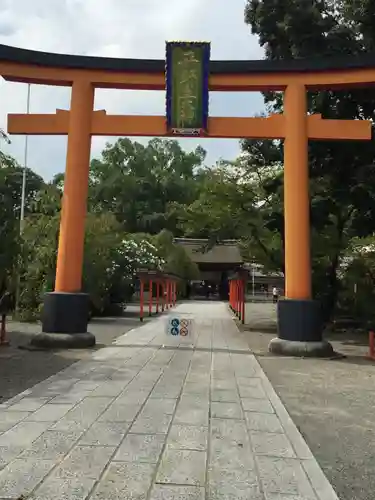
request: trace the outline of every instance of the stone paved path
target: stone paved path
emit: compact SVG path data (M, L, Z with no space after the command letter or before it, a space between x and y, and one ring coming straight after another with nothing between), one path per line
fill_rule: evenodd
M247 345L243 334L238 331L224 303L189 303L178 306L174 312L193 319L194 331L193 339L180 342L165 334L165 318L161 317L119 338L114 345L95 352L89 360L82 360L12 399L0 406L0 499L67 500L147 500L333 500L337 497Z

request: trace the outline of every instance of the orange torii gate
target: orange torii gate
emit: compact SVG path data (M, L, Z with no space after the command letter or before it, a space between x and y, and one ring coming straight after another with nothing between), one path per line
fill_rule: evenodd
M371 125L369 121L331 120L307 113L307 92L312 91L373 85L375 81L375 58L373 54L348 57L307 60L277 61L210 61L206 80L210 91L280 91L284 93L284 113L263 118L209 117L205 138L264 138L284 140L284 187L286 299L278 303L279 335L270 345L272 351L306 355L307 350L321 355L330 352L330 346L322 341L322 327L319 304L312 299L311 278L309 205L308 140L371 140ZM67 159L56 272L55 291L45 295L43 333L33 341L41 345L64 341L68 345L91 345L95 340L87 331L87 296L81 292L84 232L87 198L91 139L92 135L113 136L157 136L166 137L172 135L163 116L125 116L109 115L103 110L94 110L95 88L154 90L165 90L165 60L143 60L74 56L31 51L2 45L0 49L0 73L7 81L49 85L68 86L72 88L70 110L58 110L53 114L10 114L8 118L8 134L68 135Z

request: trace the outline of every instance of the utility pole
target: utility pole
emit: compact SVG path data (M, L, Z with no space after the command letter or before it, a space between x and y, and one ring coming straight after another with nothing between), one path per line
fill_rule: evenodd
M28 135L25 136L24 159L22 177L21 203L20 212L20 221L19 232L20 236L22 235L24 228L25 209L26 197L27 165L28 163ZM21 270L21 262L18 263L17 278L15 296L15 312L18 313L19 308L20 292ZM31 113L30 112L30 102L31 86L32 85L28 84L27 93L27 106L26 104L27 114Z

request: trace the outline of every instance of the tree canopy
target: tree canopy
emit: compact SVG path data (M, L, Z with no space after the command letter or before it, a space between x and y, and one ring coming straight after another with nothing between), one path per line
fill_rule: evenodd
M375 142L327 141L323 142L311 141L309 147L310 182L311 186L311 212L313 261L315 293L324 301L327 318L331 315L339 293L338 271L343 253L352 238L359 235L365 237L374 233L375 182ZM258 35L260 45L264 48L266 58L272 60L322 57L346 54L356 55L374 47L375 32L368 28L375 22L375 9L371 1L316 1L300 2L295 0L288 2L247 0L245 10L245 21L250 27L252 33ZM317 92L308 92L308 112L321 114L323 118L352 119L374 119L375 101L375 92L373 88ZM266 141L256 142L249 140L243 142L242 148L249 153L249 168L254 157L262 157ZM282 112L283 106L281 93L268 93L264 96L268 112L275 113ZM271 215L277 223L275 228L282 237L283 220L281 211ZM265 164L269 165L274 156L274 151L266 151ZM275 147L282 162L282 144Z

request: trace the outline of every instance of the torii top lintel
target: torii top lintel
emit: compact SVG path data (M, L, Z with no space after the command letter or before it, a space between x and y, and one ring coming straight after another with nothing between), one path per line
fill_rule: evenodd
M73 81L79 78L85 78L98 88L165 90L165 60L124 59L57 54L23 49L0 44L0 73L6 80L19 82L65 86L71 86ZM284 90L290 83L301 83L309 89L331 89L373 85L375 81L375 54L370 53L353 56L347 56L279 61L259 60L211 61L209 85L211 91L253 91Z

